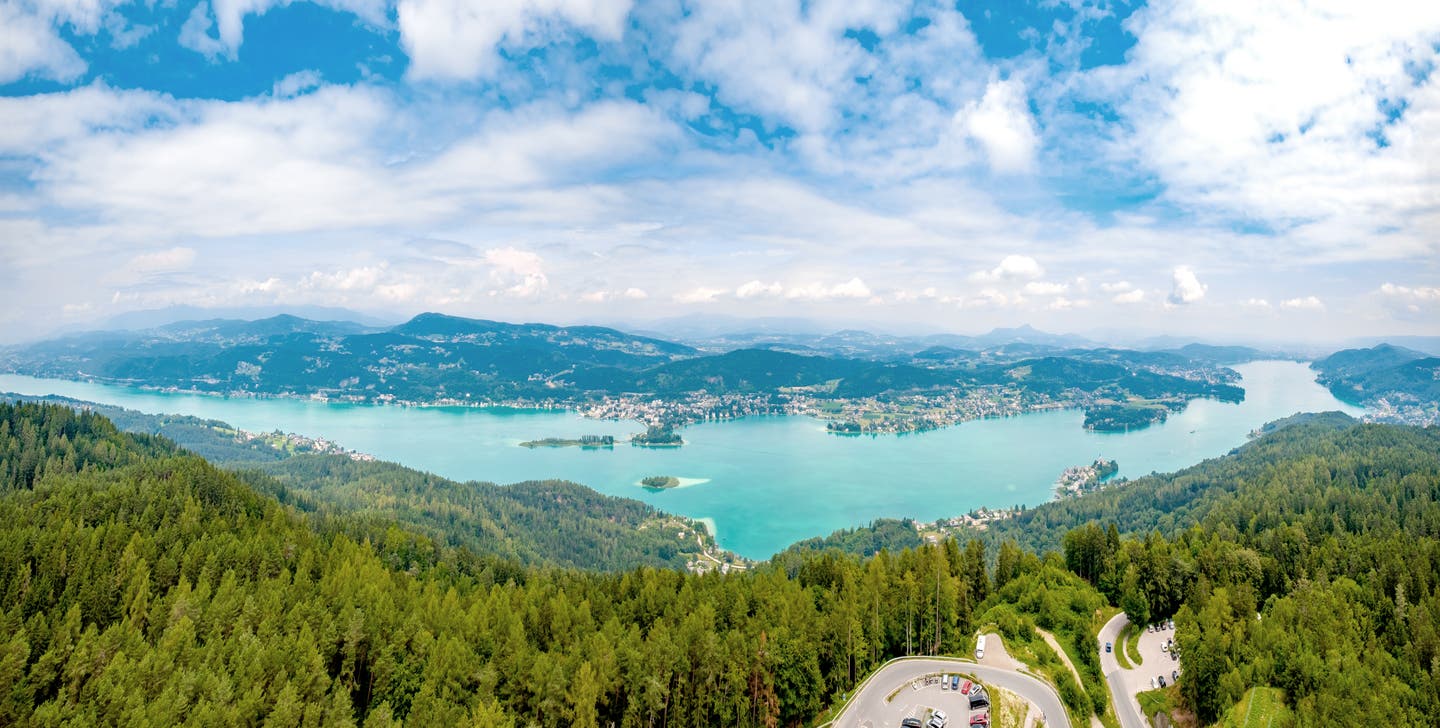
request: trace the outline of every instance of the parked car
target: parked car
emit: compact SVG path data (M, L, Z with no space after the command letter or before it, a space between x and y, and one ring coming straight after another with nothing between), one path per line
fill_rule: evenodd
M919 718L909 717L902 720L900 724L901 728L925 728Z
M929 723L930 728L945 728L948 721L948 716L941 710L937 709L932 712Z
M1153 690L1157 688L1157 684L1156 679L1152 677L1149 681L1149 688Z
M960 690L960 677L957 673L956 675L951 675L951 690ZM967 688L969 684L967 681Z
M1172 678L1172 682L1174 681L1178 681L1178 677L1179 675L1178 671L1172 671L1171 678Z
M969 703L969 707L972 712L988 708L990 704L987 697L984 694L976 693L970 697Z
M1175 625L1173 619L1169 619L1167 623L1167 628L1171 630L1175 630Z
M984 656L986 637L982 635L978 637L975 650L975 660L983 660Z
M948 690L950 687L950 675L946 674L941 676L940 683L942 690Z
M969 722L970 726L982 726L988 728L990 721L988 712L980 712L982 713L971 714Z
M972 684L969 680L965 680L962 684L960 690L962 693L967 695L971 693L972 689Z
M1161 674L1158 678L1158 684L1160 688L1164 688L1167 686L1165 676Z
M1112 651L1112 643L1107 641L1105 644L1105 652L1107 653L1111 653Z

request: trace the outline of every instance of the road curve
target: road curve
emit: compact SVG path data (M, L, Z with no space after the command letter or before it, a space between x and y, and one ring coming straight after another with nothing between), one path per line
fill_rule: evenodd
M1070 728L1071 724L1058 694L1049 684L1028 675L1014 671L950 658L927 657L898 660L887 663L864 683L860 691L833 723L834 728L860 728L863 721L884 711L886 698L899 687L907 688L911 681L929 674L949 672L970 676L992 686L1002 687L1015 693L1038 706L1043 713L1050 728Z
M1114 652L1106 653L1103 649L1103 643L1112 642L1112 650L1117 651L1125 648L1119 638L1122 629L1129 624L1127 616L1122 612L1108 621L1100 631L1097 648L1100 652L1101 668L1108 686L1112 703L1120 720L1122 728L1150 728L1135 697L1126 688L1121 668Z

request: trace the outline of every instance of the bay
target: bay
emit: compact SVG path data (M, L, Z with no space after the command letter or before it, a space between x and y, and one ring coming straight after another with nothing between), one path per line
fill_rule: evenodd
M765 558L794 542L885 517L910 517L925 521L962 514L977 507L1033 506L1052 498L1054 480L1064 468L1105 457L1117 460L1123 477L1173 471L1225 453L1246 441L1248 433L1266 422L1300 412L1339 410L1358 416L1363 410L1339 401L1317 383L1305 363L1263 360L1237 366L1247 398L1237 405L1198 399L1163 424L1129 433L1087 433L1079 410L1052 411L966 423L936 431L899 435L844 437L828 434L822 422L806 417L757 417L693 425L682 430L687 444L679 448L640 448L618 443L613 449L519 448L521 441L609 434L622 438L643 429L638 423L590 420L568 411L338 404L298 399L263 399L152 392L124 386L0 375L0 390L32 395L55 394L153 413L175 413L220 420L250 431L280 430L331 439L348 448L461 481L478 480L503 483L552 478L576 481L605 493L639 499L670 512L709 520L722 546L750 558ZM639 486L640 479L648 475L674 475L694 485L656 492Z

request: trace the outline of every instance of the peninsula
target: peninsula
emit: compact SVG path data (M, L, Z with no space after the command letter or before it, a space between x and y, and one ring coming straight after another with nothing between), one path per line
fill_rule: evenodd
M1099 490L1119 471L1118 464L1114 459L1097 458L1091 465L1070 467L1065 470L1057 480L1055 490L1057 499L1064 499Z

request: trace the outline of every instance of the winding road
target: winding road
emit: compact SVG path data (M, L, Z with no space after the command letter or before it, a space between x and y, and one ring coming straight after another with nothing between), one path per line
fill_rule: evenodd
M1127 685L1127 671L1121 668L1114 652L1124 648L1119 638L1122 629L1129 624L1127 616L1122 612L1108 621L1099 633L1101 668L1107 682L1112 703L1120 720L1122 728L1150 728L1133 693ZM1107 653L1102 649L1105 642L1112 643L1112 652Z
M892 728L899 723L882 719L888 712L887 698L898 689L909 690L909 684L916 679L935 673L958 673L979 680L988 685L1008 689L1040 708L1050 728L1071 728L1070 722L1059 697L1053 687L1038 679L1014 670L948 658L927 657L901 659L886 664L866 681L857 695L832 724L836 728Z

